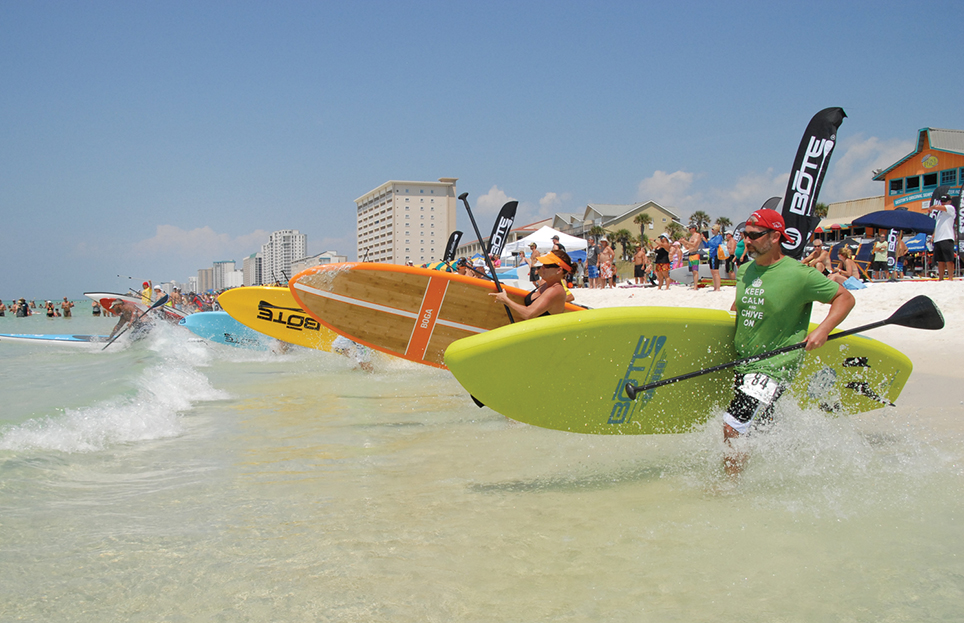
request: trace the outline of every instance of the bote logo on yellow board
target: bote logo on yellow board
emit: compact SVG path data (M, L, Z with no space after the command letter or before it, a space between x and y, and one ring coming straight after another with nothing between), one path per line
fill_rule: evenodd
M257 318L261 320L282 324L288 329L298 331L306 330L320 331L320 325L317 321L302 314L290 312L301 312L301 309L292 308L277 306L265 301L259 301ZM290 313L285 316L286 311Z
M927 154L922 159L922 163L923 167L928 169L936 167L938 164L938 158L932 154Z

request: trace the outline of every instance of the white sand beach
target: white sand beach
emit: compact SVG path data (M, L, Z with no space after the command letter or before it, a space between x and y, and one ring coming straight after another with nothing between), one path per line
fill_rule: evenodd
M964 372L958 362L964 347L964 280L938 282L906 280L898 283L872 283L866 289L854 291L856 306L840 328L847 329L886 319L902 304L917 295L928 295L938 306L945 318L945 328L938 331L917 330L898 326L884 326L868 332L867 336L879 340L904 352L914 363L914 372L897 402L898 409L917 411L921 422L943 431L964 431ZM726 286L719 293L707 288L696 291L678 284L667 291L653 288L620 288L600 290L574 289L575 302L591 307L644 306L694 307L709 309L729 309L734 300L735 288ZM815 302L811 321L818 322L825 317L829 306Z

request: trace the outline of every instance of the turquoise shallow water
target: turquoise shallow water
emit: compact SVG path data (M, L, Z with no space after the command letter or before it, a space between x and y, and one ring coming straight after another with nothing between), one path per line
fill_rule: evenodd
M738 483L722 477L719 415L688 435L612 438L573 435L516 424L473 404L447 372L381 359L369 375L338 355L296 349L281 356L201 343L179 328L164 326L139 343L114 345L107 352L0 343L0 620L122 621L814 621L894 621L957 620L964 606L963 441L957 433L939 435L919 424L923 413L912 404L851 418L832 419L787 407L773 433L751 440L749 468ZM114 322L82 314L72 319L0 319L0 332L107 333Z

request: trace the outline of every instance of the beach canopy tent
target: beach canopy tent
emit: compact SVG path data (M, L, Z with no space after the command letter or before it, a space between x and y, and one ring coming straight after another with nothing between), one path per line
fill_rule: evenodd
M560 243L565 247L568 252L587 248L588 244L586 240L562 233L548 226L543 227L526 237L511 243L506 244L503 250L502 256L503 258L511 256L511 252L528 251L530 243L536 243L538 250L543 253L549 251L552 247L552 237L555 235L559 236Z
M897 209L899 210L884 210L871 213L854 219L852 223L854 226L869 227L880 229L896 229L933 234L935 221L928 216L920 213Z

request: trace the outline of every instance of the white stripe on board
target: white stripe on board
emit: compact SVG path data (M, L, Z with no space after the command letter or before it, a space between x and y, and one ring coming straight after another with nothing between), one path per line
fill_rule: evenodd
M296 282L294 288L325 298L370 309L414 319L417 319L417 313L386 306L336 294L315 288ZM489 329L477 327L443 319L437 319L435 323L445 326L473 333L483 333Z
M417 318L417 313L378 304L333 293L315 288L296 282L294 286L297 289L314 295L344 303L413 319Z
M474 333L482 333L488 330L488 329L473 326L441 319L436 320L436 324L458 329Z

